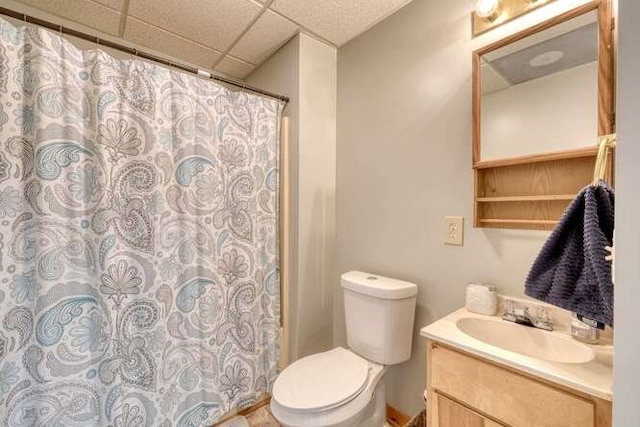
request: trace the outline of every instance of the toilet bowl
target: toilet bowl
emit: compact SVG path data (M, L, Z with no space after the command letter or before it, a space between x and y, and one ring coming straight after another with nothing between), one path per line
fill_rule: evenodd
M388 365L401 363L409 359L410 355L417 288L415 284L362 272L352 271L342 275L341 282L344 293L345 314L348 350L340 346L329 351L308 356L297 361L283 370L274 383L272 391L271 410L274 417L284 426L307 427L340 427L345 426L382 427L385 420L385 390L383 377Z
M351 426L381 426L384 422L385 401L384 383L382 379L387 367L369 361L341 346L329 351L309 356L299 360L290 366L277 378L272 391L271 410L275 418L284 426L332 427Z

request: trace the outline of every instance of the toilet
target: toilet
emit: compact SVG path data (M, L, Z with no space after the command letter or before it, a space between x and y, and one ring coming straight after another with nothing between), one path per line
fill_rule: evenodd
M270 406L273 416L284 426L311 427L321 426L330 427L355 426L380 427L384 425L386 400L383 378L388 366L402 363L410 358L417 286L411 283L358 271L352 271L341 275L341 285L343 289L347 340L348 348L337 347L329 351L308 356L295 362L283 370L274 383Z

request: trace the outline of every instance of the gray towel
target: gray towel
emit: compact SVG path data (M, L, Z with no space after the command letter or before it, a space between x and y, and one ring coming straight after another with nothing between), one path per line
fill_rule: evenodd
M607 254L605 246L612 246L614 223L614 191L603 181L596 187L590 186L583 188L565 212L536 259L528 275L525 286L526 295L577 313L613 327L613 285L611 277L611 262L604 259Z

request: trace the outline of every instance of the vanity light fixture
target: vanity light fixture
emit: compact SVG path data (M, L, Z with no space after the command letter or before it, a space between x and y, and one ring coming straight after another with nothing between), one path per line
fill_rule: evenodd
M472 13L472 33L474 37L479 35L505 23L557 0L476 0L474 10Z
M500 5L500 0L477 0L475 8L475 14L480 18L484 19L488 21L493 21L500 15L502 11Z

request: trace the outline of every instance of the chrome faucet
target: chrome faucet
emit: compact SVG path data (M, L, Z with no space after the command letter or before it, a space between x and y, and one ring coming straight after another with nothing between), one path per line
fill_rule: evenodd
M507 306L505 312L502 316L503 320L527 326L549 331L553 331L553 325L548 316L547 308L541 306L537 308L537 314L535 317L530 314L529 307L525 307L521 314L517 313L516 312L513 306L513 301L507 301Z

